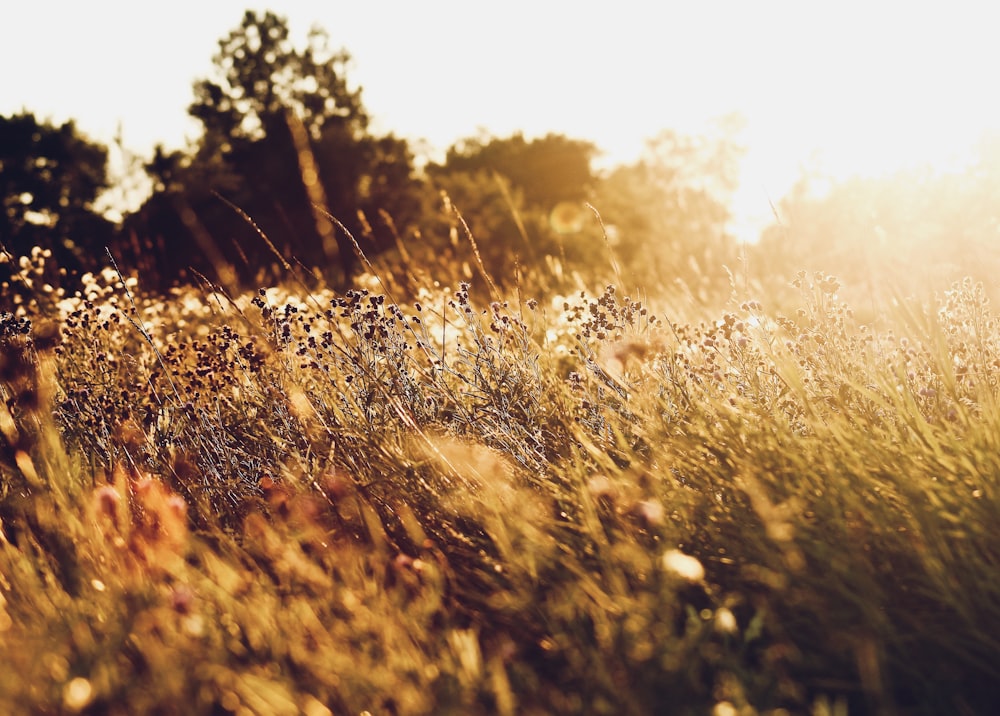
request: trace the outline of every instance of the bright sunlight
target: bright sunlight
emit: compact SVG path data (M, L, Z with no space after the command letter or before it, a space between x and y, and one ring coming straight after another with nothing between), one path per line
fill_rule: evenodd
M621 2L600 15L585 7L514 0L496 9L470 10L467 4L445 0L393 7L388 16L376 4L321 5L309 0L278 0L269 6L289 18L293 36L302 38L315 22L330 30L332 45L352 52L352 77L361 87L377 127L416 139L436 155L458 139L486 130L498 137L520 129L532 137L555 131L596 142L605 153L604 164L635 159L646 140L666 128L698 134L711 119L736 111L748 120L743 140L749 148L734 209L741 236L751 240L772 217L768 201L777 201L804 170L819 170L839 179L857 173L872 175L923 162L946 168L961 162L983 131L1000 126L1000 107L988 79L1000 60L991 20L982 3L917 4L901 2L800 3L792 1L676 3ZM82 129L101 141L110 142L121 122L126 146L145 155L156 141L179 147L194 130L183 109L191 102L191 84L216 50L216 39L244 9L241 1L171 3L158 11L156 41L137 30L147 22L144 9L115 0L103 0L87 6L63 6L55 21L42 4L17 3L0 47L3 66L22 68L6 79L0 112L27 107L58 119L76 117ZM33 33L14 29L45 26L47 42L38 44ZM93 16L106 16L108 22L88 22Z
M1000 252L1000 113L994 89L1000 49L985 3L667 1L470 3L274 0L272 10L247 10L237 0L12 4L0 25L0 628L0 714L500 714L711 714L715 716L994 715L1000 702Z

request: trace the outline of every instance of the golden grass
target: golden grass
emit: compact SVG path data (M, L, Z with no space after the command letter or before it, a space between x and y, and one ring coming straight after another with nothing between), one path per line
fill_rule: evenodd
M449 289L424 286L408 304L367 289L335 294L277 287L242 296L184 290L165 297L143 295L111 273L92 278L76 299L47 294L2 317L0 501L0 709L5 712L343 714L542 713L983 713L1000 698L1000 542L997 538L1000 332L979 286L955 285L935 307L903 303L876 325L862 325L838 298L835 278L800 276L801 302L788 316L750 299L701 324L660 315L612 285L598 296L478 305L465 284Z

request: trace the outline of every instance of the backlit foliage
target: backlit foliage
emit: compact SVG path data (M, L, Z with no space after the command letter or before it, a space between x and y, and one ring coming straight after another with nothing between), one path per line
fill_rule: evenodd
M343 294L289 283L241 295L189 288L158 297L111 269L88 277L80 293L25 300L0 316L0 478L0 709L5 712L346 714L351 713L981 713L997 700L1000 606L997 538L1000 332L982 287L958 283L933 305L904 304L875 324L863 323L839 297L839 280L824 274L799 275L791 312L745 297L701 322L657 310L619 286L540 300L514 294L480 304L468 285L421 284L414 297L399 301L378 282ZM28 262L17 273L22 289L38 267Z

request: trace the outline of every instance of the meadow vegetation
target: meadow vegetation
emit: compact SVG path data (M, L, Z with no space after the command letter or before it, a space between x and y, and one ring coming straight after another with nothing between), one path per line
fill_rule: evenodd
M203 134L183 151L162 149L109 178L106 147L25 112L0 119L0 627L0 713L179 714L812 714L992 714L1000 700L1000 384L1000 328L992 309L1000 141L985 142L967 172L856 179L816 194L807 177L774 208L775 223L753 245L739 245L730 225L741 155L738 120L724 117L704 138L663 131L632 164L597 171L598 146L560 135L466 138L434 162L394 135L375 135L343 52L319 28L297 47L284 17L250 10L220 44L188 110ZM100 212L109 188L125 196L131 179L153 184L144 204L114 220Z
M0 325L0 650L0 710L6 713L471 714L979 714L1000 702L1000 540L996 540L1000 466L1000 330L981 285L960 281L931 302L900 298L861 320L840 298L838 279L819 273L797 276L795 301L778 306L738 290L715 312L684 312L632 292L624 283L531 296L529 282L445 279L371 269L345 294L297 279L235 296L212 284L157 294L115 267L88 276L73 295L44 283L46 252L38 250L14 266Z

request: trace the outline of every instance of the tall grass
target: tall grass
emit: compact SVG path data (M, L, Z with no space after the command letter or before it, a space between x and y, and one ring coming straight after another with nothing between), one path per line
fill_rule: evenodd
M904 303L864 326L839 298L836 278L800 275L800 304L786 315L749 298L700 323L654 310L615 285L598 294L478 303L468 283L445 288L426 281L404 300L374 286L342 295L291 285L233 297L211 287L152 297L109 270L72 297L35 289L2 319L0 505L0 707L4 712L337 714L382 713L977 714L1000 702L1000 542L997 538L1000 332L980 287L958 283L935 306ZM29 284L41 255L18 275Z

